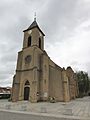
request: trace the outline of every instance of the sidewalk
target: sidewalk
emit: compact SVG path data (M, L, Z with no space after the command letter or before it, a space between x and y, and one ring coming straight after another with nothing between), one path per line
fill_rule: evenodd
M41 115L41 114L44 115L42 114L46 115L59 116L63 116L69 118L67 117L78 118L82 118L86 120L88 119L89 120L90 118L90 97L86 97L82 98L79 98L75 100L71 101L67 103L63 102L52 103L46 102L35 103L31 103L26 101L20 101L15 103L9 102L6 100L0 100L0 109L2 110L15 111L27 113L29 114L29 113Z

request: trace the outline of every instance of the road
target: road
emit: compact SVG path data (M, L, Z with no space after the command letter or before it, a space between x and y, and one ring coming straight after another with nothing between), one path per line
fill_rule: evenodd
M45 116L33 115L29 114L15 113L3 111L0 111L0 120L69 120L71 119L69 118L58 118ZM75 120L76 119L72 119L70 120Z

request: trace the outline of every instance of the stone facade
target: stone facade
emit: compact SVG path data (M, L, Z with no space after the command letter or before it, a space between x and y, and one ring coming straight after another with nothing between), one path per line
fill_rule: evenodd
M24 35L23 46L22 50L18 53L17 65L16 69L16 73L13 78L12 93L11 98L12 96L12 101L15 101L28 100L32 102L43 101L48 101L50 97L51 98L55 98L56 101L70 101L71 99L75 99L78 95L78 88L76 80L75 74L71 67L68 67L65 71L65 69L60 67L53 62L48 55L44 49L44 34L38 26L36 21L34 21L30 26L28 29L24 30Z

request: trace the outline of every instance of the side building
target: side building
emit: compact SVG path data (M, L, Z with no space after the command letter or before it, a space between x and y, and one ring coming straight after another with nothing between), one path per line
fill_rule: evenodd
M71 67L68 67L65 71L65 69L60 67L53 62L48 55L44 49L44 37L45 35L39 27L35 19L34 22L30 25L28 29L24 30L24 35L23 46L22 50L18 53L17 65L16 70L16 74L14 75L12 89L12 93L11 98L12 96L12 101L18 101L27 100L33 102L44 101L48 101L50 97L53 98L55 98L56 101L70 101L71 99L75 99L78 95L78 88L76 80L75 74Z
M12 89L11 87L0 87L0 99L7 99L11 97L11 93Z

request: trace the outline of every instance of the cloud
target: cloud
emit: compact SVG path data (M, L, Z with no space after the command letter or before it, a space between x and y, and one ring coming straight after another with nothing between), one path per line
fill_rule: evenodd
M87 28L89 27L90 23L89 21L85 21L83 22L77 27L73 30L74 32L73 31L73 36L69 37L62 42L56 42L56 43L52 45L52 44L50 45L49 43L48 48L49 54L52 56L50 57L54 59L53 60L61 66L64 67L62 66L66 66L66 67L71 65L75 70L83 70L88 71L86 70L90 71L89 64L90 63L88 57L89 59L90 49L90 33L89 29L87 32ZM87 64L88 62L88 66Z
M23 33L22 31L28 27L31 23L33 21L34 13L35 11L37 14L37 22L39 23L40 27L45 33L46 34L45 39L45 48L51 58L54 61L62 67L64 66L66 67L71 65L74 69L75 70L84 70L89 72L90 74L90 61L89 63L90 57L89 58L90 48L90 21L90 13L89 15L90 7L90 1L88 0L38 0L40 1L34 0L8 0L1 0L0 3L0 55L0 68L1 66L0 74L1 78L0 79L0 84L3 85L11 85L13 76L15 72L16 63L17 57L17 53L22 49L23 39Z

